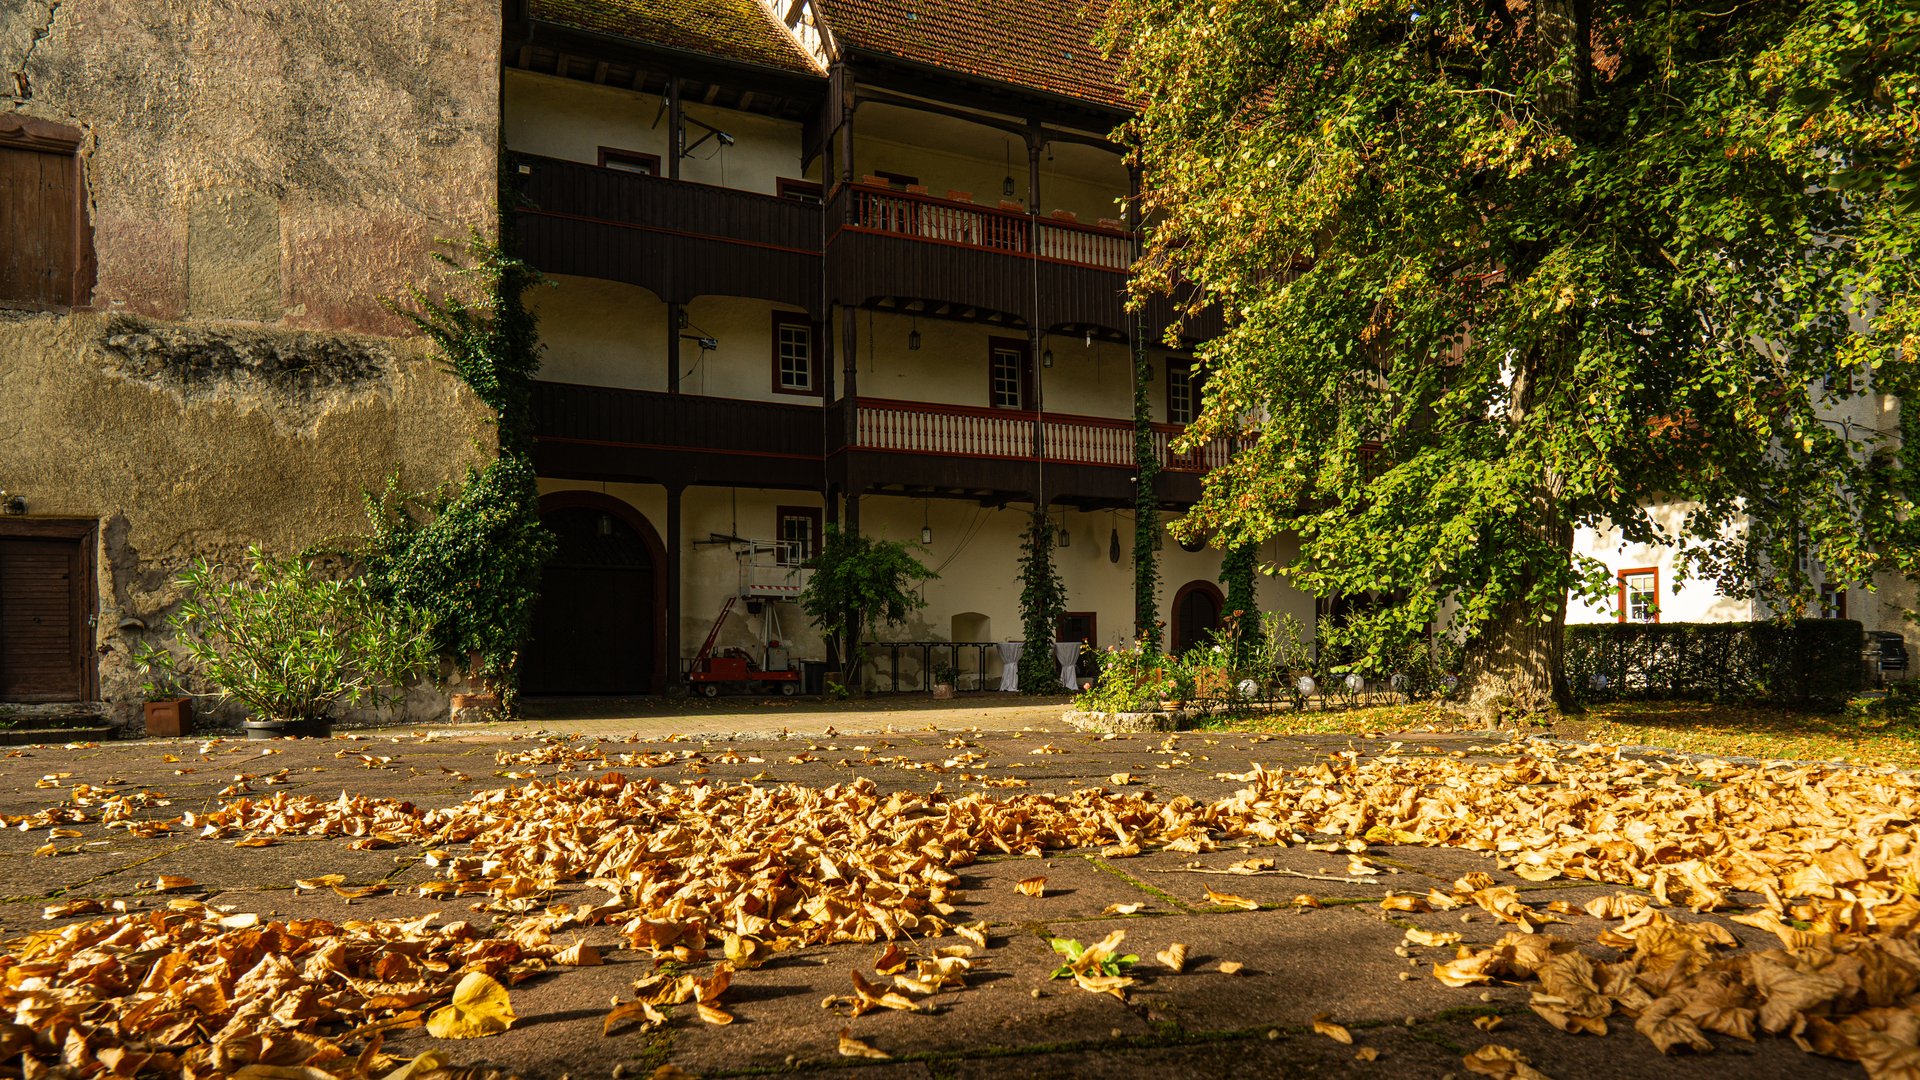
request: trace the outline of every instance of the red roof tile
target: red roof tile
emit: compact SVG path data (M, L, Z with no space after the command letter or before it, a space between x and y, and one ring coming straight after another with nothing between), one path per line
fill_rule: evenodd
M1128 105L1117 78L1118 64L1102 57L1093 40L1107 13L1108 0L820 0L827 24L841 44L1031 89L1122 108Z
M530 0L529 17L576 28L755 65L811 74L820 74L789 35L756 0Z

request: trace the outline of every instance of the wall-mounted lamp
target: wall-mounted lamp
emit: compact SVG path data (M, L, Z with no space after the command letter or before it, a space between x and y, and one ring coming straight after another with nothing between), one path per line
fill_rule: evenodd
M613 523L610 515L602 513L599 517L597 524L597 531L599 536L604 537L610 537L613 533Z
M1010 199L1014 197L1015 191L1015 182L1011 175L1011 159L1010 140L1005 140L1006 166L1006 173L1003 183L1003 197Z
M928 516L928 502L923 499L923 526L920 535L920 541L923 546L929 546L932 542L933 534Z
M1121 556L1121 547L1116 525L1110 532L1109 557L1111 563L1118 564Z
M1054 365L1054 355L1052 350L1048 348L1043 351L1042 358L1042 367L1051 369Z
M918 351L921 347L921 335L917 328L917 317L913 318L912 328L908 336L908 346L909 350Z
M1093 332L1091 328L1086 331L1085 342L1085 347L1092 348L1093 344Z
M1065 511L1063 510L1061 521L1058 530L1057 547L1063 548L1071 546L1071 535L1066 522Z

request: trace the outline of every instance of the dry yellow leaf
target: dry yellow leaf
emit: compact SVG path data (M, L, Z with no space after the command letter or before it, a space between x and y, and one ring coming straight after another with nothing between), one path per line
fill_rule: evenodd
M151 883L151 887L158 892L166 892L179 891L195 887L197 883L192 879L180 876L160 875Z
M499 1034L508 1030L516 1018L507 989L490 976L478 971L471 971L464 975L456 986L451 1003L430 1014L426 1025L428 1032L436 1038L461 1039L485 1037Z
M1432 932L1417 928L1411 928L1405 931L1404 940L1410 944L1429 947L1442 947L1456 944L1462 940L1462 934L1455 932Z
M717 1007L704 1002L696 1002L696 1011L700 1018L707 1023L718 1026L724 1026L734 1022L733 1015Z
M327 874L315 878L305 879L296 879L293 883L296 890L304 891L320 889L338 885L345 881L344 875L338 874Z
M1483 1031L1490 1032L1497 1030L1506 1024L1503 1016L1495 1014L1488 1014L1475 1017L1472 1021L1475 1027Z
M1111 903L1100 913L1104 916L1122 915L1120 916L1132 915L1143 909L1145 905L1141 903Z
M1259 902L1242 896L1218 892L1210 887L1205 887L1206 896L1209 902L1216 905L1246 910L1258 910L1260 906Z
M1043 875L1019 880L1015 887L1017 891L1030 897L1042 897L1044 893L1047 880Z
M1178 942L1170 944L1167 948L1156 953L1156 958L1160 963L1176 973L1182 972L1188 955L1188 946Z
M838 1051L841 1056L877 1059L890 1059L892 1055L880 1050L865 1042L852 1036L849 1028L842 1028L839 1036Z
M1376 1048L1370 1047L1362 1047L1356 1051L1355 1059L1360 1061L1369 1062L1377 1060L1380 1055L1380 1051Z
M1330 1022L1330 1014L1322 1013L1312 1018L1312 1029L1315 1033L1323 1035L1343 1044L1351 1045L1354 1041L1351 1033L1345 1026Z
M605 962L598 948L583 941L576 942L553 956L553 962L558 965L567 966L599 966Z
M1221 961L1218 966L1218 970L1223 974L1232 975L1240 973L1244 967L1244 963L1237 961Z
M1463 1063L1467 1071L1501 1080L1551 1080L1547 1076L1531 1066L1529 1059L1515 1049L1497 1044L1487 1044L1464 1056Z
M1323 908L1325 904L1317 897L1310 894L1298 894L1291 901L1293 906L1305 908Z

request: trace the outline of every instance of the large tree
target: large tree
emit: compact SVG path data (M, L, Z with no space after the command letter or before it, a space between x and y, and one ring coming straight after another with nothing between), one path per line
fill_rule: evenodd
M1538 710L1564 690L1559 651L1568 595L1608 597L1615 585L1598 563L1573 557L1575 527L1611 521L1632 541L1666 541L1729 592L1789 602L1809 589L1796 554L1810 545L1832 578L1857 582L1915 557L1896 537L1910 511L1894 469L1874 467L1883 432L1868 391L1912 382L1896 333L1871 329L1872 312L1910 303L1911 271L1888 265L1905 225L1886 211L1909 167L1881 114L1914 108L1913 54L1885 44L1912 29L1898 2L1723 3L1718 0L1114 0L1109 32L1141 107L1125 134L1143 171L1150 233L1138 290L1180 280L1224 313L1228 330L1199 354L1211 377L1192 440L1237 435L1244 450L1209 482L1187 525L1232 545L1296 533L1301 554L1280 570L1314 595L1372 595L1347 630L1360 655L1384 659L1431 623L1450 623L1469 637L1468 700L1484 709ZM1877 138L1891 184L1841 183L1857 138ZM1813 132L1783 122L1796 109L1857 117ZM1688 508L1664 527L1653 505ZM1833 422L1851 404L1869 422ZM1842 17L1853 33L1819 32Z

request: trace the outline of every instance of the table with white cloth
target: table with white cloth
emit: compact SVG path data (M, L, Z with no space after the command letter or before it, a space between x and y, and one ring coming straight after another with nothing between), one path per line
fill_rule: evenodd
M1059 665L1061 682L1068 692L1076 692L1080 689L1078 682L1077 664L1082 642L1072 641L1068 642L1056 642L1054 648L1057 661Z
M1000 680L1000 691L1017 691L1019 662L1024 648L1024 642L1016 641L1003 641L998 646L999 655L1003 665Z

